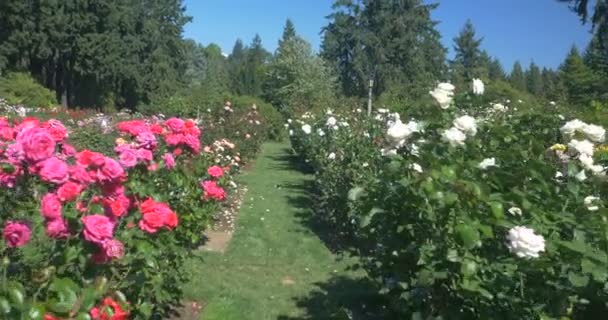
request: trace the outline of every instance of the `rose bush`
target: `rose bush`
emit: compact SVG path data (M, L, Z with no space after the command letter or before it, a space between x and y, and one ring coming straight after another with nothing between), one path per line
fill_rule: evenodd
M180 304L182 283L189 278L182 270L184 259L201 240L202 233L225 198L241 160L235 144L223 138L205 146L202 131L196 121L176 118L163 120L159 117L140 119L131 118L111 124L113 128L96 132L112 143L101 152L83 147L78 125L70 125L54 119L44 120L36 118L0 117L0 226L3 238L0 242L2 284L0 288L0 312L3 318L64 319L98 319L165 318L170 309ZM213 188L203 188L204 182L212 182ZM73 147L71 142L74 137L80 146Z
M587 319L600 318L608 313L605 303L608 298L608 237L605 166L607 158L603 128L582 122L567 123L555 112L515 112L504 106L498 108L461 104L459 108L453 105L453 87L442 83L432 93L439 105L408 109L407 122L399 115L380 108L371 118L364 117L358 109L348 114L304 115L297 120L287 120L293 147L311 166L316 176L318 215L334 225L356 248L352 251L364 257L366 270L390 300L396 318L429 319ZM475 101L476 96L472 96L459 101Z

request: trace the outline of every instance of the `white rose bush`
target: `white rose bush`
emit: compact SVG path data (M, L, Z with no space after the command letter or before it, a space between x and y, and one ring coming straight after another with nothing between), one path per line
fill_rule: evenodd
M293 149L310 163L315 175L317 193L315 201L318 217L335 226L336 234L349 240L345 248L362 257L365 269L387 299L396 319L595 319L605 315L608 298L608 212L603 203L607 190L605 167L608 163L608 147L604 147L605 131L601 126L580 121L563 121L556 113L524 111L515 113L505 107L494 113L495 103L483 108L459 108L454 86L442 82L430 93L437 104L407 109L407 113L395 116L387 109L368 118L356 112L333 111L331 118L350 125L323 135L308 135L293 127L295 134L291 137ZM306 120L312 130L325 129L334 121L324 114L314 121ZM478 85L473 95L483 94L483 87Z

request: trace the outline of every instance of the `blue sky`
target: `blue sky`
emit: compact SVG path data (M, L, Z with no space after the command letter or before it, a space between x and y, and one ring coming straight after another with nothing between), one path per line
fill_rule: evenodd
M479 36L484 38L482 47L501 60L506 70L510 70L515 60L520 60L526 67L532 60L541 66L557 67L563 60L573 43L583 50L590 38L589 26L583 26L576 15L568 10L566 5L552 0L426 0L425 2L440 3L439 7L433 13L433 18L441 23L437 26L442 35L442 43L452 52L452 40L458 33L467 19L471 19ZM326 16L330 14L333 0L310 0L306 1L286 0L185 0L188 15L193 16L193 21L185 27L185 36L204 44L218 43L226 53L230 52L237 38L241 38L246 44L250 43L255 34L259 33L266 48L271 51L275 50L286 19L291 18L295 25L297 32L312 44L314 49L318 49L321 39L321 28L327 24Z

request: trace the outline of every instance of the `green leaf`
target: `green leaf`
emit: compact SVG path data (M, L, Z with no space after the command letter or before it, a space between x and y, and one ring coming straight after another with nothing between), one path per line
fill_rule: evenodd
M11 311L11 306L9 302L6 298L2 297L0 297L0 312L4 314L9 314Z
M9 298L13 305L18 306L16 307L20 308L23 306L24 300L24 295L23 288L19 285L11 285L8 290L7 289Z
M586 287L589 282L589 277L585 275L581 275L571 272L568 274L568 278L571 284L576 287Z
M365 196L366 193L364 188L360 187L355 187L351 189L350 189L348 193L348 199L351 201L356 201L362 197Z
M479 231L469 226L464 224L460 224L455 228L458 238L463 245L468 249L473 249L479 244L480 240Z
M368 214L363 217L360 221L359 226L362 228L364 228L368 226L371 222L374 216L378 213L384 212L384 210L379 208L372 208Z
M502 204L503 203L491 201L493 202L490 202L490 206L493 214L496 219L503 219L504 217L504 208Z

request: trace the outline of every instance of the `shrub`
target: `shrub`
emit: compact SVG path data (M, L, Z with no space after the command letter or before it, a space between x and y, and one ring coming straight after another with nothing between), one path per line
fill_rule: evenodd
M0 80L0 97L4 97L10 104L20 104L35 107L49 107L56 104L55 94L38 83L29 75L25 73L10 73Z
M89 150L94 144L84 144L83 131L70 130L73 138L80 138L86 150L76 150L70 142L64 124L56 120L42 122L34 118L23 119L14 124L0 117L0 188L0 224L3 230L3 239L0 243L0 274L4 274L0 294L0 312L3 318L18 319L27 317L53 319L90 318L110 307L114 313L138 319L162 319L182 300L181 286L188 278L181 268L191 248L197 244L224 194L233 162L215 150L201 155L200 130L194 121L174 118L164 121L153 119L124 121L117 124L119 135L109 132L98 136L108 135L115 145L105 154ZM211 183L200 185L203 180Z
M606 163L606 147L596 143L596 153L592 159L583 155L590 150L581 139L603 140L603 129L585 124L576 125L575 139L567 146L555 143L568 143L572 137L566 128L560 132L563 122L555 112L494 112L461 104L462 109L451 107L442 111L437 107L408 108L408 119L416 115L414 122L401 120L398 114L378 113L372 118L363 118L357 114L310 116L291 122L292 145L316 170L318 216L336 225L336 230L353 239L354 250L364 258L365 266L381 291L391 299L395 318L436 319L582 319L600 318L608 313L606 309L608 271L606 209L604 205L606 180L602 172ZM476 117L458 119L465 114ZM475 101L476 97L468 97L466 101Z

